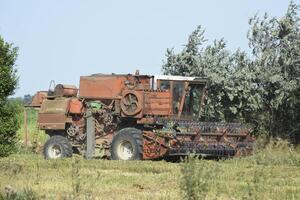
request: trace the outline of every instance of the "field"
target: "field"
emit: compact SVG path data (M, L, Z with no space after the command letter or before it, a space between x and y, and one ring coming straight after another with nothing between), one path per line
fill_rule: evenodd
M212 160L196 160L192 158L190 162L172 163L161 161L140 161L126 162L102 160L85 160L77 156L64 160L44 160L42 156L28 153L18 154L0 160L0 186L3 194L5 187L18 192L22 195L35 195L42 199L148 199L181 199L191 197L191 199L223 199L300 199L300 156L296 153L283 150L285 152L262 152L247 158L216 161Z
M0 199L279 199L300 199L300 152L284 141L280 140L275 140L263 149L248 157L223 160L202 160L191 157L184 161L177 163L162 161L131 161L127 162L103 160L86 160L76 155L71 158L62 160L44 160L42 155L31 153L27 150L21 149L20 153L14 154L9 157L0 159L0 186L1 192ZM39 143L45 140L45 136L38 136ZM29 127L34 127L33 123L29 123ZM33 121L35 115L31 114ZM19 133L22 138L22 130Z

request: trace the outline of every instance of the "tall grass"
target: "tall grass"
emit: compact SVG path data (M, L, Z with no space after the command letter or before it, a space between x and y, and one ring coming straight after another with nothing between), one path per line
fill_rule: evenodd
M43 145L48 138L48 137L44 132L44 131L38 129L37 122L38 110L33 108L26 108L27 116L27 124L28 142L28 146L33 148L37 148ZM19 115L19 119L21 123L20 129L18 130L17 134L20 141L20 145L18 146L21 146L20 150L25 150L21 148L24 147L25 138L24 121L24 112L21 112Z
M14 191L12 187L7 186L4 193L0 193L0 200L35 200L39 199L38 195L31 189L26 188L20 191Z
M180 189L182 198L191 200L198 199L250 199L300 199L300 155L288 142L280 139L273 139L262 149L257 150L254 155L248 157L217 161L207 160L202 160L195 157L189 157L181 165Z
M80 193L81 186L80 175L80 163L79 159L76 158L72 164L72 175L71 173L72 179L72 184L73 198L76 199L79 197Z
M221 173L221 170L217 162L212 161L208 162L200 159L196 156L192 155L187 157L182 165L181 172L182 176L181 178L180 185L181 193L184 199L192 200L205 199L213 186L217 186L215 184L219 173Z
M189 157L180 163L173 163L162 161L138 161L130 162L99 160L84 160L81 156L63 160L44 160L41 155L24 152L0 159L0 200L9 199L187 199L191 200L198 199L279 199L300 199L300 151L284 140L278 139L273 139L269 142L259 139L256 151L253 156L223 160L204 160L194 156ZM37 110L29 109L28 114L29 141L33 141L36 125ZM38 142L42 144L47 138L43 131L38 131ZM20 140L24 138L22 127L19 131Z
M190 156L184 161L180 163L173 163L162 161L137 161L129 162L102 160L85 160L80 156L62 160L44 160L41 155L31 154L16 154L9 157L0 159L0 190L5 198L5 187L10 186L16 191L22 192L26 189L38 195L39 198L50 199L222 199L300 199L300 155L294 148L284 141L274 140L263 149L248 157L223 160L205 160Z

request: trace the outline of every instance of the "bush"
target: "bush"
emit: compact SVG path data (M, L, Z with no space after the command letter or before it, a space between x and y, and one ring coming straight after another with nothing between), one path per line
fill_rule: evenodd
M4 41L0 35L0 156L6 156L13 152L15 148L16 134L18 127L18 118L17 114L19 113L17 104L8 101L8 96L13 95L15 89L17 88L18 78L16 74L15 63L17 56L17 48L10 44Z
M19 127L19 113L21 109L20 105L16 102L7 101L4 106L0 107L0 157L7 156L12 153L15 152L17 139L16 133Z

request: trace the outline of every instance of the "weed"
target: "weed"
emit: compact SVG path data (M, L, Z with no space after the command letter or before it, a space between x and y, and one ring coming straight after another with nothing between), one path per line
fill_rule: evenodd
M76 198L79 196L81 187L80 172L80 163L79 159L75 158L73 162L72 163L72 175L71 173L72 179L72 191L75 199Z
M218 171L216 163L204 161L205 160L199 160L197 156L189 156L184 162L182 166L181 171L182 175L180 185L181 192L185 200L186 199L191 200L204 199L207 197L209 190L210 192L210 187L213 182L214 178L216 178L219 170Z
M16 163L12 160L7 161L9 162L5 162L1 163L0 168L1 172L2 170L9 174L12 178L15 177L15 176L23 171L23 166L21 164L17 163Z
M26 188L21 191L15 191L10 187L12 186L6 186L5 191L4 193L0 193L0 200L35 200L39 199L37 194L31 189L30 188Z
M261 197L263 194L265 182L267 178L265 172L264 174L264 170L262 167L254 166L252 181L251 179L250 182L247 183L248 187L248 195L244 198L247 199L251 200L254 199L264 199Z
M40 171L40 166L39 161L37 161L35 167L35 173L36 171L35 176L35 182L33 182L37 185L41 184L40 183L41 176Z

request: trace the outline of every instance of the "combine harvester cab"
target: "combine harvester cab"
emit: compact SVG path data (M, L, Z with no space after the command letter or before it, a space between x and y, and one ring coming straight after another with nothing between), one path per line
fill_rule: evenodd
M204 156L228 157L246 155L250 154L253 150L254 138L250 135L251 131L249 127L236 123L203 122L199 121L202 115L205 102L207 86L207 79L192 77L171 76L125 75L109 75L97 74L89 76L81 76L79 90L74 86L58 84L53 91L49 92L40 105L38 121L39 128L51 137L44 146L44 155L46 159L52 159L72 156L72 153L79 153L88 158L106 158L120 160L135 160L158 159L170 157L186 156L191 153Z

